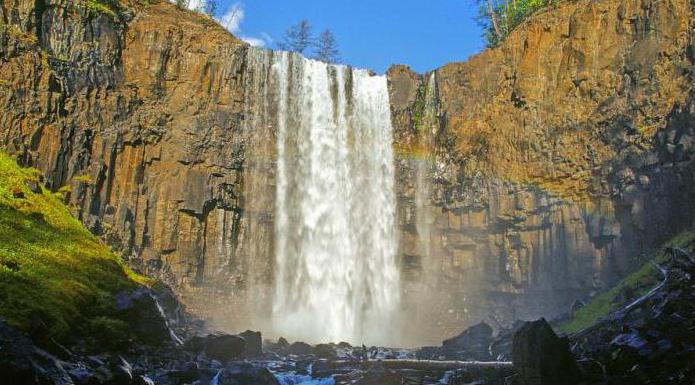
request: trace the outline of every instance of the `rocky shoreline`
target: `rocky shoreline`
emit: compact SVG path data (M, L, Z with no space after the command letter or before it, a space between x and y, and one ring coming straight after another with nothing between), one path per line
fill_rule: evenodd
M142 288L116 297L123 311L133 315L131 326L137 338L122 348L108 350L80 341L68 347L55 343L39 348L27 336L0 322L0 372L10 384L115 385L288 385L311 384L316 385L495 384L689 384L695 374L695 299L692 289L695 272L694 250L666 249L671 256L662 266L667 279L646 294L637 298L623 298L624 305L605 319L582 331L566 336L557 336L550 323L543 320L516 323L516 327L493 334L492 328L484 324L476 325L436 347L401 349L354 347L347 343L310 345L302 342L290 343L283 338L276 341L263 340L260 332L247 331L238 335L211 332L205 329L204 323L184 313L167 291L157 294Z

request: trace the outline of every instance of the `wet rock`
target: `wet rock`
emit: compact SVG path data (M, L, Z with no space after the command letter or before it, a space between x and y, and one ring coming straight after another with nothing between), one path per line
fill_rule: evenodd
M63 367L63 363L52 355L36 347L28 337L8 326L4 321L0 320L0 379L0 383L17 385L52 384L69 384L73 382L70 376Z
M220 374L218 385L279 385L278 381L274 375L267 368L251 364L246 362L242 363L235 362L228 365L225 368Z
M485 323L480 323L469 328L457 336L447 340L443 341L442 351L448 359L489 361L491 358L489 351L489 347L492 342L492 335L493 331L491 327Z
M153 294L147 288L141 287L131 292L121 292L116 295L116 300L117 308L122 312L118 315L130 326L130 329L142 342L153 345L159 345L172 342L172 333L162 312Z
M133 374L133 368L131 364L126 360L122 357L119 357L117 362L113 370L113 380L109 382L112 385L132 385L134 377Z
M311 354L313 350L312 346L306 343L302 342L294 342L289 346L288 351L290 354L299 355L306 355Z
M404 379L402 375L395 371L385 369L382 367L376 367L365 372L360 379L355 382L354 381L354 385L399 385L403 384Z
M154 381L147 376L141 375L137 376L136 376L132 383L132 385L155 385Z
M224 363L230 360L242 358L245 351L246 341L242 338L236 335L220 334L212 334L204 337L193 337L187 344L187 348L195 352L203 353L210 358Z
M248 357L257 357L263 354L262 345L262 337L261 332L256 332L248 330L238 335L243 338L245 342L245 355Z
M337 355L335 346L331 344L319 344L314 347L313 352L317 357L324 359L330 360L334 360L338 358Z
M280 337L277 342L278 347L283 348L288 348L290 345L288 341L285 338L281 337Z
M512 357L514 366L519 374L521 385L551 385L564 384L569 385L578 383L578 371L576 362L570 351L568 341L557 336L544 318L536 321L526 323L514 336L513 342Z
M429 346L425 347L421 347L416 353L416 359L423 359L427 360L438 359L441 357L444 357L441 347L435 346Z

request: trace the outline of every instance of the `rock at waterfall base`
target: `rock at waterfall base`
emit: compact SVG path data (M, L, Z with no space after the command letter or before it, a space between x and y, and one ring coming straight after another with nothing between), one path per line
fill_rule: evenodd
M245 343L245 355L248 357L257 357L263 355L262 342L262 336L261 332L255 332L250 330L246 330L245 332L239 334L238 336L244 339Z
M488 361L492 358L489 352L489 347L492 341L492 337L493 331L491 327L485 323L480 323L467 329L457 336L443 341L442 350L447 359L484 361Z
M567 339L558 337L544 318L539 320L525 323L514 336L513 341L512 356L513 364L520 376L520 385L570 385L578 383L579 373L576 362L570 350Z
M245 352L246 346L246 341L241 337L235 335L223 334L213 334L202 337L193 337L187 343L187 348L194 352L204 353L207 357L224 363L236 359L242 358Z

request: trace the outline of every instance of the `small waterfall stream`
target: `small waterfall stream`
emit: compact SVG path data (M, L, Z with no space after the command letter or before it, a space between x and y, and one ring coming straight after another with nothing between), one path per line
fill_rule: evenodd
M389 333L397 333L393 324L400 299L399 273L396 262L397 246L396 237L393 141L387 81L384 76L375 76L364 70L310 60L295 54L250 48L248 63L267 69L267 106L263 109L274 113L277 150L275 213L275 267L272 310L274 334L309 342L349 341L355 343L377 344L390 342Z

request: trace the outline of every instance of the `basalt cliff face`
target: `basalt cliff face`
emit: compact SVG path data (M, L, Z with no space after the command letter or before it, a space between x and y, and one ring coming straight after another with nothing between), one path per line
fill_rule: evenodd
M421 76L397 65L388 72L397 155L397 182L401 264L406 312L412 315L413 342L435 341L477 321L507 323L518 318L566 312L571 302L605 286L634 267L630 257L646 251L691 223L695 215L695 172L691 164L695 125L695 31L692 1L609 0L570 2L532 17L500 47ZM204 16L182 11L167 3L95 6L96 2L5 0L0 9L0 146L43 172L48 186L56 190L69 186L68 200L77 216L140 270L169 282L193 309L236 327L251 313L262 315L274 268L275 131L272 126L249 124L261 114L255 101L262 89L249 58L250 48ZM249 312L248 301L262 310Z
M392 104L400 154L401 253L412 269L412 290L437 299L419 315L426 318L432 311L443 316L435 328L452 334L463 319L468 324L482 319L493 324L543 315L551 316L568 311L572 302L606 286L636 266L632 258L649 251L676 232L692 225L695 212L693 155L695 55L695 28L692 1L572 1L538 14L519 27L501 47L487 50L464 63L453 63L420 77L403 65L390 68ZM424 201L417 191L429 194Z
M245 64L247 46L205 16L179 10L168 2L144 6L136 2L109 10L91 8L85 3L66 1L9 1L2 7L2 93L1 140L4 148L17 155L22 162L42 170L50 189L69 187L68 200L76 215L138 268L171 284L195 307L206 308L219 289L225 295L244 287L252 272L272 272L272 221L250 213L259 207L271 216L273 203L254 198L252 207L247 206L244 186L258 184L254 177L272 178L272 174L250 174L264 164L249 159L264 142L273 149L273 139L261 140L262 133L244 130L244 118L253 85Z

